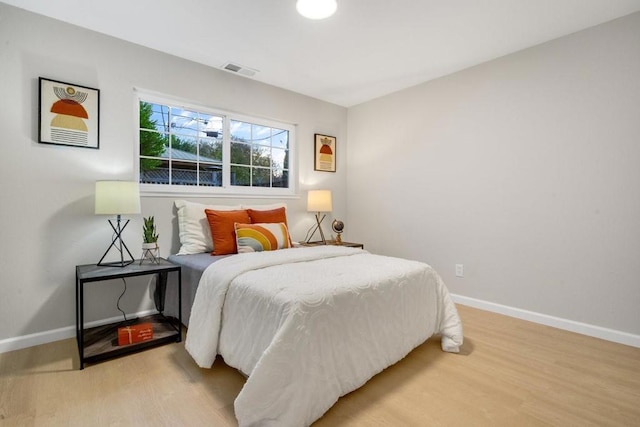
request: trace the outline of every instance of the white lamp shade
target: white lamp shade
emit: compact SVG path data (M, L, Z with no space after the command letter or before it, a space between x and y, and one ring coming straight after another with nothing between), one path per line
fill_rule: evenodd
M126 181L97 181L95 187L95 214L121 215L122 214L137 214L141 213L140 202L139 186L138 182Z
M303 16L310 19L324 19L334 14L337 9L337 4L336 0L297 0L296 7L297 11Z
M332 212L332 194L330 190L311 190L308 192L307 209L310 212Z

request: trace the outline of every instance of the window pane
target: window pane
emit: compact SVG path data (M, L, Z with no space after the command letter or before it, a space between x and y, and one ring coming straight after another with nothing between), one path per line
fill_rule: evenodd
M254 146L252 151L253 159L253 166L271 167L271 149L266 147Z
M143 102L140 102L140 128L145 129L153 129L159 132L167 132L169 129L168 122L169 124L169 106L161 105Z
M176 161L172 161L171 184L176 185L186 185L193 186L197 185L197 171L195 163Z
M200 138L199 147L199 160L206 162L222 161L222 141L220 140L209 138Z
M288 151L280 149L272 149L272 166L274 170L279 170L288 169Z
M254 124L252 127L252 142L255 144L266 145L270 145L271 128L259 125Z
M230 125L230 135L232 141L243 142L251 142L251 125L247 123L242 122L233 120L231 120Z
M274 171L272 177L272 187L285 188L289 188L288 173L287 169L286 171Z
M253 168L252 175L252 186L259 187L270 187L271 183L270 179L271 177L271 173L270 169L262 168Z
M144 159L140 159L140 183L163 184L169 184L169 174L168 161L153 159Z
M142 156L157 157L165 157L169 154L165 153L168 140L167 135L142 129L140 131L140 153Z
M217 164L203 164L201 163L199 167L199 177L201 186L211 186L222 187L222 166Z
M194 137L198 136L198 113L177 108L171 108L171 132L176 134Z
M274 128L272 134L271 143L273 147L288 149L289 147L289 133L287 130L283 130Z
M201 136L216 138L222 141L223 135L223 118L218 116L209 115L200 113L199 127L200 135Z
M250 165L251 159L251 146L246 144L240 143L231 143L231 163L234 164Z
M176 159L183 160L197 161L197 139L195 138L181 136L171 135L172 158Z
M242 186L251 186L251 167L235 166L231 166L231 185Z

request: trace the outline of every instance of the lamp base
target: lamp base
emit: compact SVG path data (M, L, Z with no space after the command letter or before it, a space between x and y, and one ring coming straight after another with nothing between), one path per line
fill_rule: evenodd
M119 267L124 267L134 262L134 258L124 242L121 235L124 229L130 221L128 219L121 227L121 215L117 215L116 225L113 224L112 220L107 220L115 233L109 246L97 264L98 266ZM113 246L120 254L120 261L102 262ZM124 250L129 255L125 258Z
M104 262L99 262L95 265L101 266L114 267L125 267L133 263L136 260L120 260L122 261Z
M310 243L311 240L315 234L315 232L319 230L321 238L322 243L327 246L327 242L325 238L324 233L321 227L321 222L325 219L326 215L322 215L322 217L320 217L320 212L319 212L315 214L316 221L317 223L311 235L307 240L306 243Z

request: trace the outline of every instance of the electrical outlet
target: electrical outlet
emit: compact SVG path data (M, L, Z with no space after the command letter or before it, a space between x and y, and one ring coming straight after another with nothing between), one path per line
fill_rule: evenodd
M463 264L456 264L455 267L455 273L456 277L464 277L464 269Z

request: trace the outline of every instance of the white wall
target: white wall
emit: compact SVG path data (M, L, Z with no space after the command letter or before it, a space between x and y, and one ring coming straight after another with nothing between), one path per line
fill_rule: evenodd
M636 335L640 334L640 106L640 12L518 53L348 109L348 220L344 222L353 239L364 242L371 251L426 261L440 272L451 291L460 295ZM464 263L465 278L455 278L454 264Z
M297 125L300 189L301 198L287 199L293 239L302 239L314 217L306 212L306 189L326 188L334 190L335 217L346 216L346 109L177 58L17 9L0 3L0 205L0 349L9 348L22 337L63 327L67 334L75 324L75 265L97 262L109 243L111 234L105 217L93 215L94 181L104 179L133 179L135 175L135 150L136 132L134 88L143 88L213 107L281 121ZM101 89L100 150L39 144L37 140L38 80L39 76ZM158 222L162 255L177 251L177 238L172 229L174 218L173 198L145 197L142 201L142 216L155 215ZM88 293L87 320L117 316L115 302L123 286L118 281L102 286L95 286ZM317 132L336 136L338 141L337 173L313 172L313 134ZM128 311L147 308L145 289L147 282L131 280L132 287L121 305ZM140 256L142 219L134 217L125 234L125 240L135 256ZM232 203L236 200L198 199L203 202ZM252 200L256 203L270 203L274 200Z
M199 65L0 4L0 326L0 351L20 344L21 337L62 328L67 335L74 324L74 265L96 262L106 248L111 235L105 218L93 215L93 190L96 179L133 179L135 164L134 86L216 107L297 124L302 199L288 199L294 238L301 238L314 219L304 211L306 188L331 188L334 192L334 216L345 220L348 240L363 242L372 251L426 261L435 267L456 294L640 335L640 225L640 78L640 13L349 109L336 106ZM41 76L101 89L101 150L37 144L37 78ZM159 223L163 256L175 250L173 198L146 198L142 201L143 215L155 215ZM338 173L313 172L312 138L315 131L338 137ZM88 320L118 315L114 305L122 286L116 283L95 288L88 296ZM146 281L134 282L122 305L129 311L146 307ZM132 218L125 239L138 257L141 217ZM455 263L465 264L465 278L454 278ZM202 202L231 203L236 200L206 199Z

